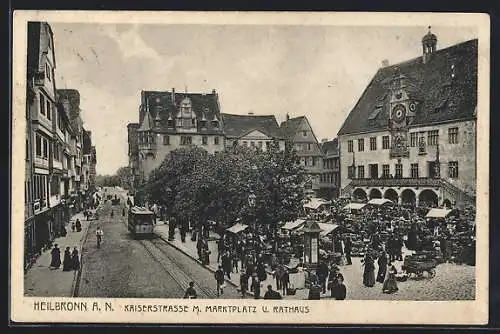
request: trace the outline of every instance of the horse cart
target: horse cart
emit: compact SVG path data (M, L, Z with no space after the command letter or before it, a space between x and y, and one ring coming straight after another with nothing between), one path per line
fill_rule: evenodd
M427 277L432 278L436 275L435 269L437 265L436 259L432 258L425 254L416 254L412 255L409 255L405 257L403 264L401 268L410 278L412 276L420 278L423 277L425 272Z

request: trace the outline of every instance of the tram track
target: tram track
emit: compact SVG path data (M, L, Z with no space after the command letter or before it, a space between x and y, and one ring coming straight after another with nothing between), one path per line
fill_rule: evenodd
M173 279L179 286L183 292L189 286L189 282L193 281L181 268L178 264L169 257L167 251L155 244L154 239L150 240L137 240L144 248L149 255L158 263L165 273ZM197 291L200 298L217 298L215 293L201 286L195 282L194 285L195 290Z

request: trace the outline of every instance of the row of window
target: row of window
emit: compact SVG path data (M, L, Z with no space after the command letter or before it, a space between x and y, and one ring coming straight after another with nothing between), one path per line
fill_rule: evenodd
M49 120L52 120L52 116L54 112L56 124L57 129L64 133L64 126L63 128L64 123L62 114L58 112L57 108L53 110L53 105L51 101L42 93L40 91L39 98L39 105L40 113L44 116Z
M395 174L394 176L390 174L390 168L389 164L382 164L382 178L389 178L393 177L398 178L403 178L403 164L395 164ZM365 178L365 166L360 165L358 166L348 166L348 178ZM448 164L448 178L458 178L459 174L458 165L458 161L449 161ZM411 178L419 178L419 163L410 163L410 172L409 174ZM371 164L368 166L369 170L369 178L378 178L378 164ZM357 171L357 177L356 174L356 169Z
M41 175L35 174L33 180L33 198L35 201L38 200L46 199L48 196L48 182L47 184L48 179L47 175Z
M323 167L326 169L330 169L339 168L340 166L340 160L338 159L324 159L323 162Z
M313 143L295 143L294 146L297 151L302 151L306 150L310 151L314 149L314 147Z
M410 132L410 147L416 147L423 144L425 145L425 132ZM427 145L432 146L438 145L439 141L439 130L432 130L427 132ZM448 144L458 144L459 138L458 127L448 128ZM390 149L390 138L387 134L386 136L382 136L382 149ZM371 152L377 150L377 137L370 137L369 142ZM358 142L358 152L362 152L365 151L365 142L363 138L361 138L357 140ZM353 152L354 148L354 141L349 139L348 144L348 152Z
M196 119L192 118L180 118L182 119L178 119L174 122L174 120L172 119L167 120L167 127L172 128L174 127L174 124L178 127L187 128L192 128L196 126ZM207 127L207 121L205 120L201 120L199 121L200 127L205 128ZM218 128L219 126L219 121L215 120L211 122L213 128ZM159 126L159 122L158 120L156 125Z
M340 183L340 178L338 173L326 173L320 175L320 182L325 183L329 183L338 186Z

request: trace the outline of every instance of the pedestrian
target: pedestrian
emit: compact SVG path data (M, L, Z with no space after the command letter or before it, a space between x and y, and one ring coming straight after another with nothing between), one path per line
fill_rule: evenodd
M264 295L264 299L278 300L282 299L282 297L278 291L274 291L272 288L272 285L268 285L267 288L268 289Z
M184 299L196 299L197 297L197 293L195 289L194 288L194 282L191 282L190 281L189 286L186 291L184 297Z
M112 210L110 214L110 217L113 218L114 216L114 211Z
M65 237L67 234L66 226L65 225L61 227L61 230L60 235L63 237Z
M363 284L367 287L373 287L375 284L375 276L374 272L375 268L374 261L373 257L369 254L369 250L362 261L364 266L363 279Z
M217 242L217 263L219 263L224 252L224 242L223 237L220 237L218 241Z
M325 261L320 261L319 265L318 263L317 273L320 286L321 286L322 292L324 295L326 292L326 280L328 276L329 272L329 270L328 266Z
M214 275L216 281L217 291L217 295L218 297L223 294L224 282L224 273L221 265L219 265L217 270Z
M226 250L222 256L222 265L225 275L227 275L228 279L230 279L230 275L232 270L232 261L231 256L229 250Z
M232 268L231 272L235 272L238 273L238 266L239 256L237 251L233 249L231 257L232 261Z
M81 232L82 228L82 227L81 223L79 219L77 219L75 224L76 230L77 232Z
M261 261L259 261L257 265L257 274L260 281L263 282L267 279L267 274L264 263Z
M308 296L308 300L320 300L321 292L321 287L317 280L317 277L313 275L311 276L309 292Z
M51 259L50 268L53 269L59 269L60 265L61 265L60 250L57 244L55 244L53 249L51 251Z
M72 269L75 270L79 270L80 268L80 261L78 251L76 245L73 250L71 255L72 257Z
M388 262L387 255L385 252L386 251L382 251L377 261L378 265L378 272L376 281L380 283L384 283L387 270L387 266Z
M75 231L76 226L74 220L73 222L72 220L71 225L72 232L76 232Z
M283 265L282 264L278 264L278 265L275 271L274 270L274 275L276 283L276 286L277 290L281 290L281 282L284 271Z
M288 293L288 289L290 280L289 271L287 268L283 267L284 270L283 271L281 281L281 287L283 291L283 295L287 295Z
M252 286L254 295L254 299L260 299L261 288L261 284L259 279L257 273L254 272L252 275Z
M122 211L122 216L125 217L126 213L125 208L123 208Z
M102 242L103 232L101 228L102 227L98 227L95 233L96 233L97 243L97 248L100 248L101 242Z
M242 296L242 298L244 298L246 297L246 293L248 290L248 282L249 278L248 274L244 271L242 271L240 278L240 288Z
M344 278L342 274L339 273L336 278L336 284L332 287L331 294L332 298L333 298L337 300L345 300L346 296L346 287L343 282L344 282Z
M346 264L348 265L352 265L351 253L352 251L352 242L350 236L346 236L345 239L344 247L346 260Z
M388 276L383 286L383 292L389 294L391 294L398 291L398 289L396 279L397 270L394 265L389 264L390 266L388 273Z
M440 248L444 262L448 262L449 258L449 249L447 237L444 235L442 235L440 239Z
M63 265L63 271L71 271L73 267L72 262L70 247L66 247L64 254Z

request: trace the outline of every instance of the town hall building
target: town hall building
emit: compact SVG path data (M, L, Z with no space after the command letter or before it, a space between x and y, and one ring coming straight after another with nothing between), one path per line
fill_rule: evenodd
M375 198L386 198L400 204L435 207L439 206L458 207L475 204L476 194L476 126L478 39L463 42L441 50L437 50L437 38L430 30L422 39L423 56L390 66L386 65L379 69L344 122L338 133L340 147L341 179L341 195L363 201Z

